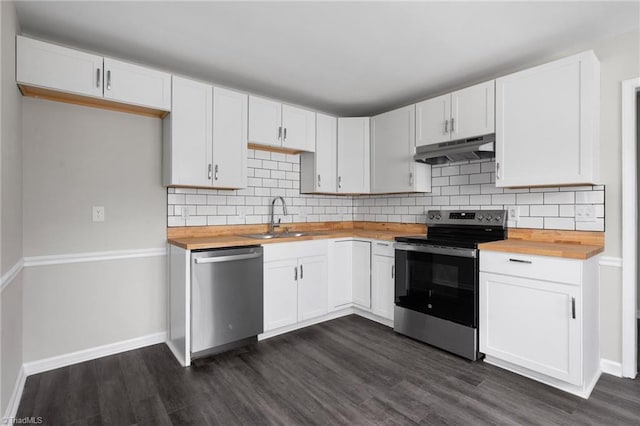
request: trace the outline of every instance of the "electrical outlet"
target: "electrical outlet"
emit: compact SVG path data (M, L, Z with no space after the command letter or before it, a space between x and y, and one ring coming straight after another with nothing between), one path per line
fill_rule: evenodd
M518 221L519 219L519 210L517 206L511 206L509 207L508 208L508 214L507 219L510 221Z
M591 205L576 205L575 210L575 222L592 222L596 221L595 212L595 206Z
M189 212L188 207L181 207L180 210L181 208L180 216L181 214L181 219L186 221L187 220L189 219Z
M92 209L92 218L93 222L104 222L105 218L105 210L104 206L93 206Z

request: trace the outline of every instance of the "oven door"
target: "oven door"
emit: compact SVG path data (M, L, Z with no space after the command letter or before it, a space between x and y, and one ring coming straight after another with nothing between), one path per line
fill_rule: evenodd
M467 326L477 327L478 291L478 251L474 249L395 243L395 263L396 267L395 288L395 305L420 312Z

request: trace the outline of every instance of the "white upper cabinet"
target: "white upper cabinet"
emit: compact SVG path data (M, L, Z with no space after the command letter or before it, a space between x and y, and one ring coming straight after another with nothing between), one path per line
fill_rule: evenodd
M338 150L337 154L338 160L338 193L368 193L370 186L370 119L367 117L356 117L352 118L338 118Z
M213 130L212 151L213 177L212 186L220 188L245 188L247 184L247 118L248 98L246 94L220 88L213 87Z
M418 103L416 107L416 146L424 146L448 141L475 137L495 133L495 81L488 82L480 84Z
M101 102L85 100L84 104L114 108L113 102L141 107L129 111L154 115L158 111L169 111L171 107L171 74L136 65L24 37L16 36L16 79L25 94L46 95L49 99L78 103L83 99L69 95L81 95L104 100Z
M599 177L599 110L600 64L593 50L503 77L496 80L496 187L573 185L578 184L597 184Z
M255 96L249 96L249 142L255 144L279 147L281 146L282 130L282 104L271 100Z
M163 161L164 184L170 186L186 186L228 188L244 188L247 182L247 95L196 81L174 76L172 87L172 112L164 120L163 138L164 142Z
M16 79L18 83L83 95L97 97L103 97L103 77L102 73L103 57L17 35Z
M415 151L415 104L375 116L371 120L371 193L391 193L419 191L431 191L431 166L413 161Z
M316 145L314 153L302 153L300 157L301 166L300 171L300 187L302 193L335 193L337 188L336 186L337 172L337 118L318 113L316 115Z
M211 164L212 152L213 91L211 85L175 76L174 75L172 87L172 112L164 120L163 137L164 141L163 156L164 185L195 186L200 186L204 187L212 185L209 169Z
M442 142L450 140L450 137L448 125L451 113L451 93L431 99L416 104L416 119L417 123L416 132L416 146L423 146Z
M104 62L104 98L125 103L163 110L171 110L171 75L167 73L105 57Z
M287 105L282 105L282 125L283 129L282 140L282 147L287 149L298 150L309 152L315 151L316 125L316 114L315 112Z
M492 81L480 84L451 93L451 113L450 132L452 140L469 138L481 135L491 134L495 132L495 81Z
M249 143L286 149L292 151L300 151L313 152L315 148L315 112L279 103L272 100L254 96L249 96Z

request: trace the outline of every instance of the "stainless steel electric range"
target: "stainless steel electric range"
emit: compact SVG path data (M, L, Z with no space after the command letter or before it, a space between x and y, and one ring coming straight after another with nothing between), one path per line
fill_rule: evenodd
M502 210L467 210L463 211L427 211L427 236L397 237L395 245L395 261L396 265L394 327L395 331L471 360L479 360L478 338L479 255L477 247L479 243L505 239L507 235L506 218L507 212Z

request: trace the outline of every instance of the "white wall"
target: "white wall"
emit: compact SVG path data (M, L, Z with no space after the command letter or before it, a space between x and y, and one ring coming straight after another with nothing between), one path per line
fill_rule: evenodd
M29 98L23 99L24 179L24 258L76 253L163 248L166 241L166 191L161 185L161 121L157 119ZM27 362L165 331L165 277L164 256L96 262L27 267L24 274L24 295L27 306L24 317L24 358ZM105 206L105 222L92 222L92 206Z
M18 26L14 3L10 2L0 2L0 55L0 141L1 145L0 154L0 212L0 276L7 277L8 272L20 261L23 255L22 226L22 158L21 129L22 99L15 84L15 36ZM22 364L23 354L22 306L23 302L22 281L23 276L20 272L14 279L3 283L0 305L1 314L0 331L0 411L4 413L12 393Z

